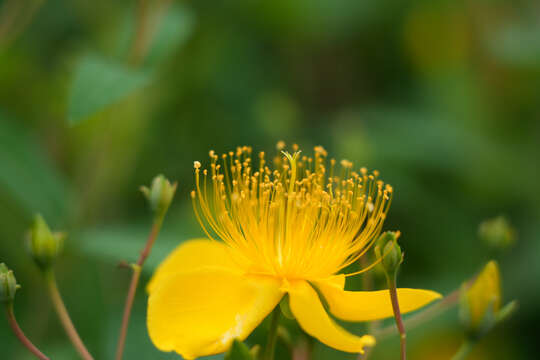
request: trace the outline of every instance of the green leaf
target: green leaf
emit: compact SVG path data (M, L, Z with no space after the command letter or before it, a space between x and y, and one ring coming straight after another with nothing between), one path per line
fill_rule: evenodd
M184 44L193 32L195 21L195 17L192 10L185 6L180 4L164 4L164 2L154 2L150 7L147 15L149 18L150 25L147 29L147 34L148 48L144 53L144 59L142 59L142 65L148 68L155 68L168 58ZM129 58L137 32L136 28L137 24L138 8L127 12L125 18L120 25L118 31L114 55L119 58Z
M529 67L534 68L538 66L538 59L540 55L540 45L538 41L540 34L540 26L536 24L517 23L506 26L494 32L489 39L488 44L488 48L496 58L506 64L522 67Z
M77 249L84 254L112 264L116 264L123 260L130 262L135 262L144 247L150 230L150 225L147 226L122 226L103 228L90 229L76 235L77 241ZM151 274L159 264L181 241L190 238L167 230L163 229L153 247L151 254L146 261L143 271Z
M242 342L237 339L236 338L233 342L231 347L225 355L224 359L227 360L254 360L254 357L247 346Z
M29 216L38 211L55 223L67 213L67 207L69 196L68 187L65 180L51 162L44 154L44 150L36 145L36 140L23 128L18 125L16 121L11 121L4 115L0 113L0 198L5 197Z
M165 60L175 52L189 37L192 34L195 21L193 13L186 7L179 4L174 4L168 9L160 20L155 34L151 40L150 48L145 61L145 65L153 66Z
M130 68L126 64L117 63L94 54L86 54L79 62L76 68L71 90L70 98L68 108L68 121L70 125L75 125L107 107L125 98L137 90L139 90L148 85L151 80L151 72L146 70Z

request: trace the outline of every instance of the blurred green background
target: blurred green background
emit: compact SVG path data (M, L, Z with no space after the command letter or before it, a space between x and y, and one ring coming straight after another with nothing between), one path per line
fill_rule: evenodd
M536 190L540 177L540 4L533 0L428 1L352 0L197 1L5 0L0 5L0 259L13 269L22 287L16 298L16 313L29 338L54 359L77 359L55 316L39 274L25 251L23 238L34 213L41 212L53 228L69 231L66 250L56 267L60 287L72 318L96 359L112 358L130 273L115 267L120 259L135 260L147 236L151 216L138 188L160 172L179 183L179 191L144 273L144 282L161 259L180 242L202 234L194 219L188 195L193 186L192 161L206 159L208 150L227 151L243 144L272 153L278 140L299 144L306 153L320 143L334 156L380 170L384 180L394 186L395 196L385 229L400 229L406 257L399 281L402 287L430 288L447 294L480 269L490 257L499 260L503 276L504 302L518 298L520 311L481 342L472 359L533 359L539 354L540 290L540 195ZM439 319L409 331L411 359L449 359L463 338L455 309ZM145 291L138 292L127 341L125 359L173 359L179 357L154 350L145 330ZM516 229L518 241L511 248L497 252L476 235L481 221L504 213ZM29 359L4 322L0 320L0 358ZM381 342L371 359L396 359L398 350L398 337ZM315 344L315 359L351 359L355 358ZM257 341L257 331L249 341Z

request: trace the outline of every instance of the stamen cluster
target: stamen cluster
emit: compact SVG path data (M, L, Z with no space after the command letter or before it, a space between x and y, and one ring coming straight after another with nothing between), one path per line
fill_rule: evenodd
M327 160L327 152L320 146L315 147L313 157L301 156L295 144L293 156L286 152L273 158L271 167L267 162L265 153L260 151L256 165L252 160L252 148L245 146L220 156L210 150L210 168L202 170L199 161L195 162L196 189L191 193L196 215L207 235L212 239L219 238L230 247L233 258L249 272L295 279L313 279L331 275L353 263L369 249L380 232L391 202L392 187L378 179L378 171L369 172L365 167L354 172L352 162L343 159L337 166L334 159Z

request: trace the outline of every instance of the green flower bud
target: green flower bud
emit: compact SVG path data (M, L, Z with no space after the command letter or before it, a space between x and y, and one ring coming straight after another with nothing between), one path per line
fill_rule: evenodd
M177 183L172 184L162 175L157 175L153 180L150 188L143 186L142 185L141 190L149 202L152 210L158 214L164 214L167 210L174 196L177 187Z
M12 270L9 270L4 263L0 263L0 303L8 303L13 301L16 291L20 287L21 286L17 285L15 277Z
M483 221L479 226L478 232L479 238L489 245L494 248L503 249L507 248L514 244L516 240L516 234L514 229L505 216L499 216L494 218Z
M375 249L375 253L378 259L380 259L381 264L387 276L395 276L400 266L403 261L403 254L401 249L397 242L397 240L400 234L399 232L385 232L380 236L376 242Z
M39 267L42 269L46 269L51 266L62 249L65 237L65 233L52 233L42 216L38 214L35 217L34 222L28 236L28 248L30 253Z

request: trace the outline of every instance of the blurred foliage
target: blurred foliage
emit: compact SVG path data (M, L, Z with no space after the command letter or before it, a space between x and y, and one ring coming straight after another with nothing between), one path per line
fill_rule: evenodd
M134 91L147 85L150 79L150 74L140 70L132 70L123 66L109 62L97 56L88 55L81 58L76 70L71 91L71 96L70 105L68 111L68 121L74 125L93 114L101 110L112 103L121 99L127 96Z
M480 222L503 213L520 235L513 247L495 255L500 264L505 295L523 305L515 317L484 339L472 355L476 359L528 359L538 353L539 312L540 194L534 191L540 177L540 53L539 2L528 0L427 1L285 0L251 2L147 0L148 8L142 12L135 0L108 1L56 0L30 2L2 0L0 8L0 259L10 265L22 286L17 295L16 311L24 331L53 359L68 359L76 357L44 296L45 289L24 248L22 239L34 213L41 212L53 229L67 230L66 251L57 264L58 282L74 321L97 359L113 355L129 273L116 268L117 261L136 259L148 232L150 216L138 188L160 172L179 183L179 191L145 270L145 279L171 248L187 238L202 236L190 210L193 160L205 159L209 150L226 151L243 143L271 153L277 141L297 142L306 153L320 143L332 154L375 169L397 190L385 229L400 230L405 259L399 280L401 286L431 288L447 294L492 257L489 246L476 237ZM412 359L447 359L462 340L456 313L409 331ZM177 359L153 349L145 329L145 291L138 292L126 348L126 358ZM283 320L292 336L312 346L315 359L354 359L305 339L293 321ZM0 321L0 346L4 359L30 359ZM398 338L389 338L373 351L373 359L395 359ZM248 345L264 342L265 323L248 340ZM281 343L277 355L286 360L287 348ZM358 332L366 331L363 325L353 325ZM362 278L347 285L359 287Z
M478 233L480 238L494 249L501 249L503 250L511 246L515 243L516 239L515 231L504 216L498 216L494 218L485 220L479 224Z

